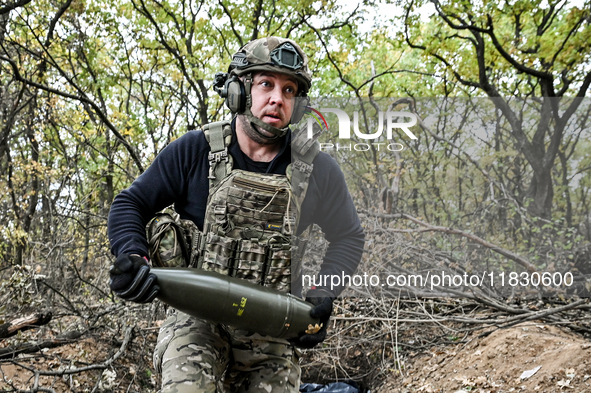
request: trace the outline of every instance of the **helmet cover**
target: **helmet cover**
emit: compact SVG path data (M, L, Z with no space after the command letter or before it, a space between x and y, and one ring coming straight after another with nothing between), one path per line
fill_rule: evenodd
M282 73L294 77L298 82L298 95L305 96L311 87L311 76L308 66L308 59L306 55L295 41L288 39L277 37L267 37L254 40L243 46L233 57L228 70L228 74L233 74L239 76L257 71L266 71Z

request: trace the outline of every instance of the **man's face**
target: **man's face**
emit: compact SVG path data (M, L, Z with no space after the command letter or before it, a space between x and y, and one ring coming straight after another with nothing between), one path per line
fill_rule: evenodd
M285 74L272 72L258 72L253 75L253 81L251 90L252 102L251 111L253 115L268 124L278 128L285 128L290 122L298 85L295 79Z

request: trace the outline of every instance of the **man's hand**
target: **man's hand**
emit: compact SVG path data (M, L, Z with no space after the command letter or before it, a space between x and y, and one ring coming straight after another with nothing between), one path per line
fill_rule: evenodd
M160 288L156 283L156 276L150 273L150 268L146 259L135 254L120 254L117 258L110 270L110 278L109 285L112 291L118 296L124 299L139 303L144 303L151 302L156 296Z
M305 300L315 306L310 312L311 317L320 319L321 327L317 333L311 334L305 334L291 341L296 346L302 348L312 348L326 339L328 323L333 309L333 302L334 298L332 294L322 289L311 289L307 294Z

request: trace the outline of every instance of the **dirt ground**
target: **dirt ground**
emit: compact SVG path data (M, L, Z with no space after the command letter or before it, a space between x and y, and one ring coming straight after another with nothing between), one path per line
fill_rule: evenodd
M115 393L124 392L153 393L157 391L158 377L153 371L151 360L151 353L156 341L157 328L142 329L138 327L125 351L111 364L103 366L105 362L116 354L121 347L123 336L120 332L113 334L97 334L73 343L49 349L44 349L34 354L20 355L13 361L3 360L0 364L0 392L35 392L35 385L42 389L54 389L37 391L72 392L106 392ZM69 369L79 372L64 375L61 371ZM35 370L42 371L36 384L35 380ZM53 372L58 375L45 375Z
M444 349L434 349L428 354L409 359L410 367L404 370L404 377L388 381L376 391L381 392L482 392L591 392L591 342L579 336L549 325L527 323L508 329L494 331L485 337L474 336L466 344Z
M527 323L508 329L491 331L487 336L481 338L482 331L477 332L463 344L435 348L428 352L406 358L402 377L394 375L378 387L372 387L371 393L381 392L407 393L418 392L480 392L591 392L591 342L580 336L554 326L532 323ZM49 387L58 392L156 392L159 380L151 364L151 353L155 340L156 327L139 330L127 350L116 363L103 370L90 370L69 376L40 376L39 387ZM0 391L14 391L19 389L31 389L35 383L32 369L51 371L70 367L78 368L103 362L115 353L121 344L122 334L117 334L108 338L104 336L90 337L75 343L43 351L35 355L20 356L15 363L0 362Z

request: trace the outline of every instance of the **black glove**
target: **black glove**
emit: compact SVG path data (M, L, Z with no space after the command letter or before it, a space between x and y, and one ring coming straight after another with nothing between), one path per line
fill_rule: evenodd
M311 318L317 318L320 320L321 328L317 333L311 334L305 334L290 341L296 346L302 348L312 348L326 339L328 322L332 313L334 296L329 292L322 289L311 289L307 294L305 300L315 306L310 312Z
M144 303L151 302L156 296L160 288L156 283L156 276L150 272L150 268L146 259L137 255L127 254L120 254L110 269L110 278L109 285L112 291L118 296L124 299L139 303Z

